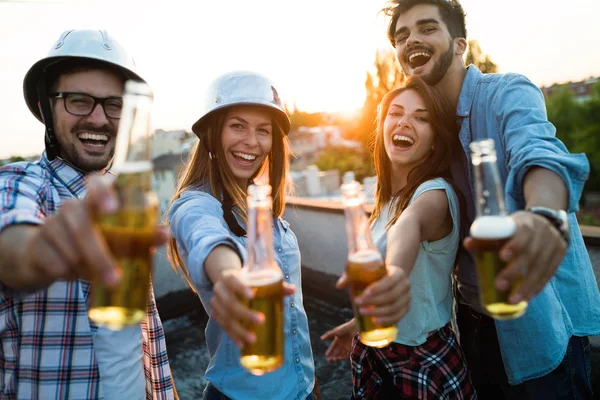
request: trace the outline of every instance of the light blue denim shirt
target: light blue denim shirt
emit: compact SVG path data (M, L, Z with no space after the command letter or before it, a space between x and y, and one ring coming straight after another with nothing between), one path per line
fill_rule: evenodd
M517 74L483 74L471 64L462 86L457 109L461 142L470 166L470 152L468 146L472 140L491 138L495 141L500 176L505 185L506 205L510 213L521 210L526 206L522 188L524 177L530 167L539 166L555 172L562 178L568 188L569 196L568 209L572 241L565 258L554 276L541 292L530 302L527 312L520 318L508 321L496 321L499 341L507 374L511 384L517 384L529 379L545 375L557 367L565 355L569 338L573 336L600 335L600 296L590 260L575 216L583 186L589 174L589 164L584 154L569 154L565 146L555 136L555 128L547 119L544 97L539 89L524 76ZM469 168L470 193L475 194L472 172Z
M285 281L296 286L295 295L285 298L285 356L284 366L262 376L254 376L241 367L239 349L212 318L211 298L214 294L212 284L204 270L204 262L211 251L218 245L227 245L234 249L245 261L247 254L247 237L238 237L231 232L224 219L221 204L211 193L208 185L195 190L187 190L174 203L169 214L171 233L177 242L180 254L189 271L190 277L209 318L205 333L207 345L211 359L205 374L206 378L221 392L232 399L283 400L295 399L304 400L312 391L314 384L314 364L310 342L308 322L302 299L300 253L296 237L285 220L274 219L274 240L276 260L283 273Z

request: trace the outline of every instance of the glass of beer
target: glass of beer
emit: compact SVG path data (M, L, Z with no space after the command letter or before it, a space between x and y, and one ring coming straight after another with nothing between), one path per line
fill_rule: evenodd
M144 319L149 298L149 292L152 264L152 248L159 217L159 205L158 200L151 187L153 170L151 160L151 128L150 121L153 99L151 89L144 83L133 81L126 81L125 90L114 157L110 172L115 175L114 187L121 207L113 214L96 214L95 224L116 259L121 275L121 281L114 287L108 287L96 278L92 278L91 303L88 315L96 324L115 330L138 323Z
M473 251L477 271L481 303L490 316L498 320L518 318L526 311L528 303L524 301L514 304L509 303L509 297L520 286L520 281L504 292L496 289L495 282L497 275L506 265L500 258L499 253L504 244L511 238L516 230L515 222L506 212L504 200L504 192L496 162L496 154L493 139L484 139L486 140L475 141L470 144L472 163L475 176L477 216L470 228L470 235L473 240Z
M358 296L371 284L386 276L387 270L383 258L372 241L368 219L363 208L364 194L359 183L353 180L341 186L342 197L344 206L348 244L348 259L346 271L355 318L360 334L360 341L367 346L376 347L385 347L397 337L397 325L384 325L377 323L372 316L362 316L354 302L354 298Z
M242 269L241 276L242 281L253 290L254 296L251 300L245 300L247 306L253 311L262 313L265 317L263 325L246 324L245 328L256 335L256 342L252 344L247 344L242 348L240 362L243 367L255 375L262 375L278 368L284 363L284 313L283 275L275 259L273 247L273 241L272 222L273 224L271 189L270 185L250 185L248 189L248 228L247 233L248 239L247 246L248 254L246 263Z

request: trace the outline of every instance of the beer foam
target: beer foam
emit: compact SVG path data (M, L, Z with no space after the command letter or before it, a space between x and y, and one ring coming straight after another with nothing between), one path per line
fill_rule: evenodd
M271 269L262 270L242 273L242 277L245 283L250 286L266 286L277 282L282 280L282 274L279 270Z
M139 173L143 172L152 171L153 167L151 161L145 160L147 161L129 161L115 167L111 169L111 173L112 172L116 174Z
M347 260L352 263L361 263L378 262L382 262L382 256L375 250L360 250L360 251L350 254Z
M507 216L483 216L476 219L471 226L470 231L470 236L481 239L503 239L512 236L516 230L516 225L513 219Z

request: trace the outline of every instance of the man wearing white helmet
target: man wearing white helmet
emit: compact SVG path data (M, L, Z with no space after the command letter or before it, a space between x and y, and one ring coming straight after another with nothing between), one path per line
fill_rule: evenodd
M134 72L133 61L121 45L103 31L73 30L64 32L47 55L32 66L24 78L24 96L29 109L46 126L45 151L36 162L10 164L0 169L0 306L0 398L47 399L171 399L176 398L167 356L163 330L151 290L147 318L141 325L115 332L95 326L87 317L91 276L101 276L107 285L114 285L120 279L112 256L93 228L92 215L98 210L115 211L117 202L104 173L113 155L122 102L124 83L127 79L144 80ZM166 241L166 232L156 229L156 245Z

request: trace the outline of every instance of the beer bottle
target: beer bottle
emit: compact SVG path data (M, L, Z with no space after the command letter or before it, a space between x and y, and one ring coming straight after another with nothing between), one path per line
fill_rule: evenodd
M92 278L91 305L87 315L97 324L115 330L138 323L145 317L149 296L149 289L152 265L152 248L159 217L158 199L151 189L151 182L153 170L151 159L151 126L150 121L153 96L149 86L143 83L130 80L126 82L114 156L110 172L115 175L114 187L119 201L119 208L117 212L109 215L100 213L95 216L95 225L104 238L117 263L121 273L121 282L115 287L106 287L100 279Z
M348 246L348 259L346 271L349 282L350 295L352 300L355 317L360 334L360 341L366 345L374 347L385 347L397 337L397 325L383 325L376 323L373 317L360 315L357 307L354 303L354 298L360 295L370 284L379 280L388 273L382 256L373 243L370 232L369 222L363 208L364 194L360 184L354 180L340 186L344 208Z
M500 291L495 288L495 280L498 273L505 267L505 263L500 259L499 254L500 249L513 235L516 230L516 225L513 219L506 213L504 199L504 189L501 184L498 168L496 164L496 153L493 139L484 139L470 143L471 155L475 179L476 197L476 218L470 228L470 235L473 239L473 248L478 278L480 297L483 306L492 318L499 319L510 319L520 317L527 310L527 301L522 301L517 304L509 304L508 299L521 282L515 284L511 289L505 292Z
M248 187L248 200L247 259L241 273L241 280L254 292L254 297L246 303L251 310L262 313L265 318L264 323L259 325L246 323L245 327L256 335L256 342L252 344L246 344L241 351L241 365L255 375L261 375L279 368L284 362L284 316L283 275L275 259L274 253L272 224L274 219L272 212L271 185L252 185Z

